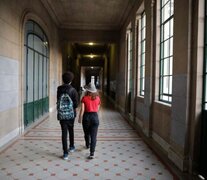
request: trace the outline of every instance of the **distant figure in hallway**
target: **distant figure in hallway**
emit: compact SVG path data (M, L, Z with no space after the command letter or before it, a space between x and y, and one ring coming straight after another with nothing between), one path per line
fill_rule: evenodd
M86 90L86 94L83 97L81 101L81 106L78 123L82 123L84 134L86 148L89 149L90 147L90 154L88 158L91 159L93 159L96 145L98 128L99 124L99 120L97 112L98 112L100 105L101 101L96 88L95 85L90 83L83 88Z
M62 141L63 155L63 159L67 160L68 158L68 152L73 152L75 151L74 140L74 123L76 115L76 109L78 106L78 94L76 90L71 84L74 77L73 73L71 72L67 72L62 75L62 79L64 84L58 87L57 90L57 118L59 121L61 126L62 134ZM67 141L68 131L69 133L69 150Z

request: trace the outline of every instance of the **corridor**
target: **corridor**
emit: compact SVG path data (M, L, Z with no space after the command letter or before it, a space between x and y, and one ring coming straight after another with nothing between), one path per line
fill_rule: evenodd
M0 153L0 180L27 180L34 179L38 180L42 179L47 180L69 179L86 180L96 179L119 180L169 180L178 179L159 159L149 148L135 130L131 128L131 127L116 110L107 103L103 103L99 113L100 119L97 147L95 154L95 159L89 161L86 157L89 155L89 151L84 148L84 141L82 127L76 120L75 127L75 142L76 150L74 153L70 153L69 160L62 160L62 154L61 133L59 124L56 118L56 112L50 113L49 117L40 122L37 123L23 135L17 139L6 148L2 149Z

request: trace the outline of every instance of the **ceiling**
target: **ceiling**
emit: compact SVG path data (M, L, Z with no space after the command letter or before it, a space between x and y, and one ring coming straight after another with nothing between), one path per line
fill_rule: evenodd
M77 52L83 56L93 55L100 56L106 53L108 48L107 44L97 43L75 43L74 45L76 49Z
M93 32L98 30L109 31L115 31L113 32L119 31L125 22L130 12L135 5L137 0L40 0L45 7L55 23L59 29L64 29L79 30L84 31L84 30ZM107 53L110 46L109 44L101 43L94 42L94 44L90 46L89 42L78 42L72 44L76 53L81 57L82 63L87 62L92 62L87 64L89 69L91 70L91 66L98 64L102 66L103 62L103 58ZM93 57L90 56L93 55Z
M52 18L59 28L75 29L88 30L119 30L125 21L129 13L133 7L136 0L41 0L43 4Z

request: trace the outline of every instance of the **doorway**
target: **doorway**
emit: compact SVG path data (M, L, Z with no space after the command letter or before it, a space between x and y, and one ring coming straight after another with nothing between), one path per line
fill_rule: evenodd
M24 89L24 125L26 128L46 113L48 112L49 107L48 84L48 74L49 52L49 46L47 38L40 26L33 21L27 21L25 28L25 41L24 45L25 53L25 63L24 72L25 70Z

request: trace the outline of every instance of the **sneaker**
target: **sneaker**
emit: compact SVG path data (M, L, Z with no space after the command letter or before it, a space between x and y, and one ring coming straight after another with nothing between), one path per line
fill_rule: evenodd
M88 159L94 159L94 155L90 155L89 157L88 155Z
M69 152L74 152L75 150L75 146L69 148Z
M68 160L68 154L64 154L63 157L64 160Z

